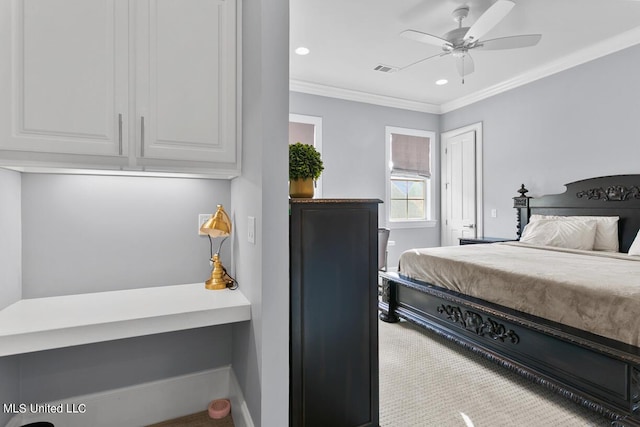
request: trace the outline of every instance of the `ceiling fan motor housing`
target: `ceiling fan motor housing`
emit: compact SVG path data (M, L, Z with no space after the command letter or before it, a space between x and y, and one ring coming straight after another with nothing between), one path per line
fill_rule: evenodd
M449 46L447 45L443 46L443 50L450 51L457 47L459 47L465 44L464 37L469 29L469 27L461 27L450 31L444 34L443 38L450 42L454 46Z

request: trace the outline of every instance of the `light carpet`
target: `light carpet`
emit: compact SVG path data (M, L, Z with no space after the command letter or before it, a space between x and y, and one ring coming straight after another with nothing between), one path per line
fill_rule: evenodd
M380 390L380 427L430 427L499 427L504 426L533 427L562 426L568 427L610 426L610 420L571 401L496 364L433 333L406 322L391 324L379 322Z

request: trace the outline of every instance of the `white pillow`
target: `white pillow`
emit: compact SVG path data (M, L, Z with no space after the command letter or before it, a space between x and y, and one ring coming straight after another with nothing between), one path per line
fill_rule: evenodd
M640 256L640 230L639 230L630 248L629 247L628 255Z
M572 249L589 250L593 250L597 225L596 221L591 221L583 220L577 221L546 219L540 219L531 222L525 226L520 242L537 245L551 246Z
M541 219L572 220L593 220L597 222L595 240L593 250L613 252L619 252L618 224L619 218L618 216L568 216L546 215L536 215L531 215L530 222L537 221Z

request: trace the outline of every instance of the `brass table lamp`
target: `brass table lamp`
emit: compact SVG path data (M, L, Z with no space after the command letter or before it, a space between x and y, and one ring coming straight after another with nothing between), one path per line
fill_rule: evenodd
M224 289L233 284L234 280L229 276L219 259L219 254L223 243L231 233L232 227L231 221L224 209L222 205L217 205L217 210L215 214L200 227L200 232L208 235L210 239L220 237L222 238L217 251L212 257L213 269L210 277L205 283L205 288L211 290L219 290Z

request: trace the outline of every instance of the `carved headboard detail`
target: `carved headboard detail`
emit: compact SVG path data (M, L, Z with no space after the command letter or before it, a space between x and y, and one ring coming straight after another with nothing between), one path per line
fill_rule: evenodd
M608 201L623 201L627 200L631 197L638 199L640 199L640 186L627 187L622 185L613 185L615 186L610 186L605 189L600 187L578 192L577 195L578 198L585 197L592 199Z
M567 189L564 193L537 197L525 196L528 191L523 184L518 191L520 195L513 198L514 206L517 210L517 235L520 236L531 215L536 214L550 215L619 216L619 229L620 251L627 252L640 228L640 175L615 175L582 180L566 184Z

